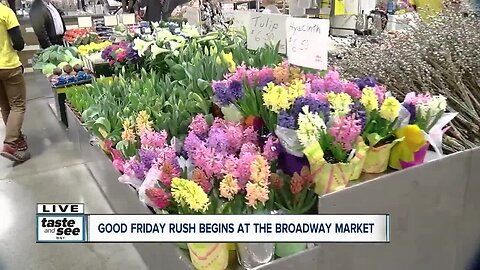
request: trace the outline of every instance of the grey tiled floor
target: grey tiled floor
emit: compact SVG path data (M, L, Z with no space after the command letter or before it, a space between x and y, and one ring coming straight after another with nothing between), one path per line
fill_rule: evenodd
M26 74L28 98L26 118L24 124L24 132L28 137L29 148L32 153L32 159L21 165L15 166L9 161L0 157L0 270L64 270L73 269L116 270L131 269L140 270L147 269L136 250L131 244L36 244L35 223L36 202L85 202L86 213L108 213L112 212L96 183L89 172L79 154L68 140L64 129L56 119L48 106L52 93L46 80L41 74ZM0 136L2 140L5 133L5 127L0 120Z

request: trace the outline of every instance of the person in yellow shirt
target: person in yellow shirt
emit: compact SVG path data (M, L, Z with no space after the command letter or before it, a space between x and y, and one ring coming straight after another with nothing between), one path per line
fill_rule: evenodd
M16 14L8 7L0 3L0 105L2 117L6 127L6 132L2 152L1 150L0 155L16 162L23 162L30 158L26 141L21 131L26 107L26 86L23 74L23 67L18 56L17 51L23 50L25 44L20 29Z

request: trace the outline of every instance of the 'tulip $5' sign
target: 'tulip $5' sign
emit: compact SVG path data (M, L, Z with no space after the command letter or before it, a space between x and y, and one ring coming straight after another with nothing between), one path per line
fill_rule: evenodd
M286 53L286 24L288 16L279 14L275 14L253 13L248 14L249 18L247 29L247 47L252 50L256 50L263 47L267 44L273 43L275 45L279 42L279 53Z
M329 20L321 19L289 18L287 21L286 31L287 35L287 54L289 63L300 66L321 70L326 70L328 62L328 44Z

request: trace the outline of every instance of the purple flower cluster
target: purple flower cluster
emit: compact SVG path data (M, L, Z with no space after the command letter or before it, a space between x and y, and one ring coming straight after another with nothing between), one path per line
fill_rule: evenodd
M412 103L408 103L404 102L402 105L407 109L410 114L409 124L414 124L415 122L417 112L416 111L416 105Z
M130 62L135 63L140 59L140 57L135 49L133 49L133 44L129 44L126 50L126 57Z
M292 115L287 112L288 111L283 110L279 112L278 117L278 125L285 128L291 129L295 129L297 124L296 122L296 118Z
M357 103L352 104L350 113L347 115L351 116L353 115L355 119L359 120L360 122L360 124L362 131L365 127L367 118L366 111L365 107L359 102L355 102Z
M157 156L156 152L152 149L141 149L140 148L139 153L140 160L146 170L150 169L154 163Z
M377 85L377 81L375 77L371 76L367 76L369 77L366 77L359 79L356 80L356 83L360 90L363 90L363 88L368 87L374 87Z
M237 80L225 80L223 81L218 81L213 83L213 89L214 95L216 99L220 104L220 105L225 106L230 104L242 98L243 96L243 86L241 82Z
M297 97L294 103L292 111L292 115L297 119L299 114L301 113L304 106L308 106L310 112L317 113L322 116L325 122L328 122L330 112L330 108L329 103L319 101L319 100L311 98L312 97Z

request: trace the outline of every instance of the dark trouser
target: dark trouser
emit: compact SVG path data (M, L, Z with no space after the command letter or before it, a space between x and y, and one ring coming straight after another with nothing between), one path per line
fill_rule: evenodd
M0 105L2 117L6 127L5 143L12 143L21 138L22 136L21 132L26 106L25 107L26 99L26 86L23 74L23 68L21 67L11 69L0 69Z
M8 3L10 7L13 11L16 11L16 0L8 0Z

